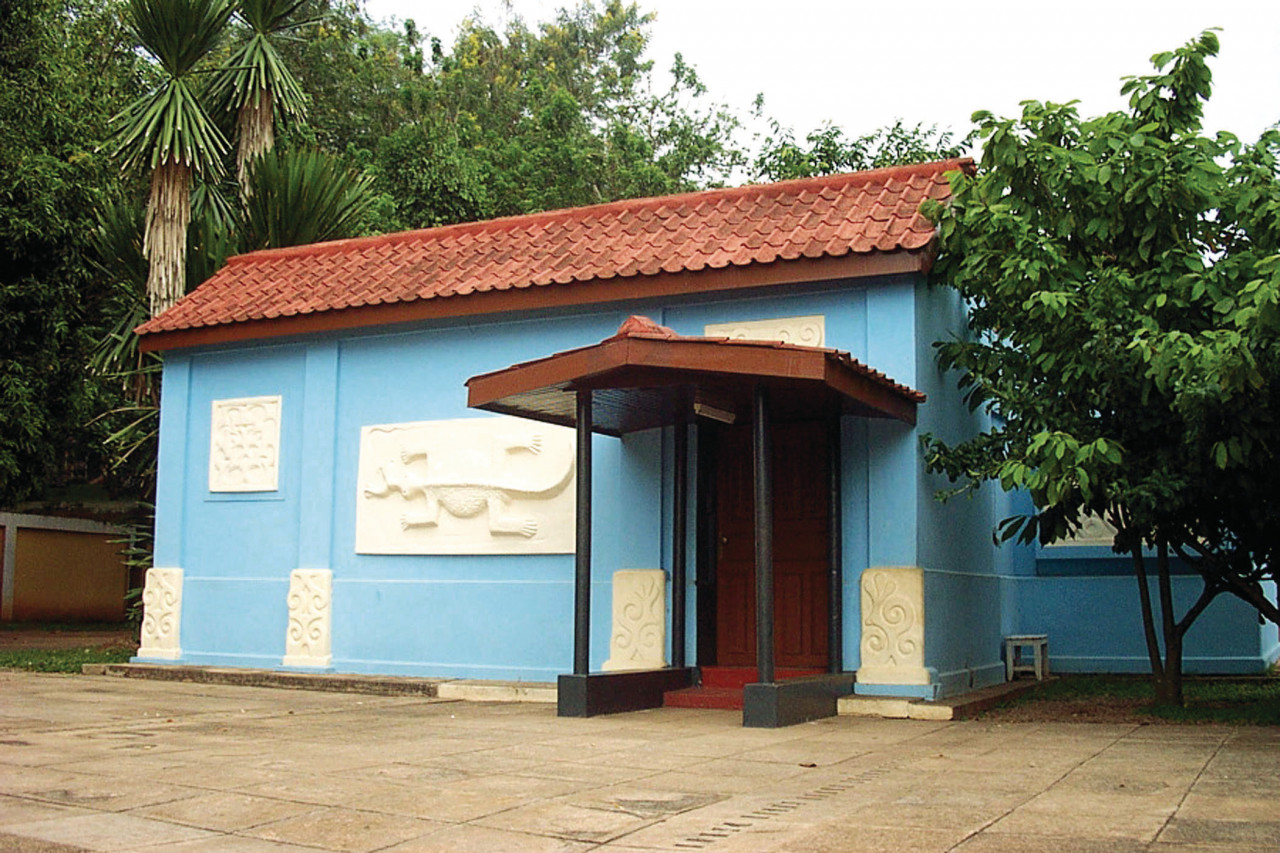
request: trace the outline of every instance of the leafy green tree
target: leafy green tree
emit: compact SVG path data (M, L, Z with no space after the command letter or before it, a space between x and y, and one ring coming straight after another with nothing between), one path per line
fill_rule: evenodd
M961 371L971 404L995 415L990 430L958 445L927 439L927 465L971 490L987 480L1030 493L1037 510L1002 522L1003 537L1050 542L1075 530L1087 512L1102 516L1117 528L1116 549L1132 559L1152 669L1160 702L1181 703L1182 643L1188 629L1216 596L1231 592L1277 622L1280 616L1264 582L1274 581L1280 510L1274 491L1280 434L1274 410L1280 383L1280 187L1277 168L1280 134L1269 132L1251 146L1229 134L1203 135L1199 121L1212 87L1208 60L1219 48L1211 30L1177 51L1154 56L1155 75L1126 79L1129 110L1082 120L1073 104L1026 102L1017 120L976 113L984 149L978 173L954 175L952 202L929 211L939 222L942 249L932 275L938 283L956 288L972 308L970 337L939 343L941 364ZM1198 599L1180 613L1175 606L1171 577L1178 557L1204 581Z
M393 201L396 217L387 227L412 227L596 203L615 199L689 190L726 180L742 157L733 140L738 121L721 107L710 103L693 69L677 56L670 87L654 92L652 63L643 58L652 17L616 0L598 8L589 3L558 12L553 20L532 28L517 18L497 29L477 19L468 19L448 52L432 39L429 62L412 21L395 41L383 41L379 62L384 67L396 56L400 62L399 79L372 120L400 121L375 147L370 163L380 191ZM430 160L405 163L405 153L420 153Z
M483 178L483 168L477 157L461 146L456 128L442 121L425 117L419 121L406 124L379 141L375 163L375 173L384 196L392 201L395 212L384 214L380 223L384 230L407 230L484 219L492 208Z
M143 73L116 19L117 8L110 1L12 0L0 6L0 506L10 506L58 482L73 461L97 471L100 431L84 429L99 396L110 393L87 378L83 366L106 295L86 261L88 235L93 230L95 206L120 190L118 172L96 148L106 135L109 116L132 97Z
M842 128L827 123L807 134L803 144L796 141L792 130L783 127L776 121L770 122L771 132L765 138L752 164L757 179L775 181L949 159L960 156L968 150L969 138L956 142L952 131L940 131L936 125L907 127L899 118L894 124L855 138L847 138Z
M360 0L309 0L295 13L298 18L316 20L316 24L306 30L306 37L281 41L277 48L309 100L305 124L295 124L283 131L284 140L316 147L368 163L377 149L380 140L423 114L414 108L412 84L422 76L421 39L411 21L400 33L374 24L363 11Z
M126 170L139 169L150 173L150 197L147 209L144 251L149 263L147 287L150 313L154 316L168 308L185 293L186 234L191 215L190 192L193 172L217 178L223 171L222 158L230 148L225 137L205 108L196 81L203 61L220 42L232 13L231 0L128 0L129 19L138 43L156 62L161 76L154 88L118 116L114 150Z

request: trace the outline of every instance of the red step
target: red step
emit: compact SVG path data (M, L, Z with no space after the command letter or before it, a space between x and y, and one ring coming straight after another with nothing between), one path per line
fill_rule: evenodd
M753 667L730 667L708 666L700 668L701 686L681 689L664 694L664 706L669 707L740 710L743 706L743 685L757 682L759 678L757 669ZM775 677L780 680L807 675L821 674L825 670L789 668L775 670Z
M743 709L743 692L742 688L712 687L703 686L687 688L666 692L663 698L663 707L739 710Z
M741 689L745 684L759 682L758 668L752 667L706 666L700 668L701 682L704 687L727 687ZM775 679L782 680L809 675L823 674L824 670L817 668L777 668L775 672Z

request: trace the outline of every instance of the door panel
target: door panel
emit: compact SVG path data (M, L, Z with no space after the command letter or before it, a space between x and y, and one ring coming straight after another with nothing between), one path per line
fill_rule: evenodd
M828 663L827 576L829 553L829 432L824 422L776 423L773 428L775 652L778 667L824 667ZM716 478L718 551L717 570L717 652L720 665L755 665L754 499L750 428L738 427L721 430Z

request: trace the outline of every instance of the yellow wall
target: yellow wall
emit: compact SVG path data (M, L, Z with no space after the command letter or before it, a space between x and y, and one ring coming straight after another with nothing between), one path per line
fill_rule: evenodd
M110 542L117 535L22 528L15 530L16 549L13 579L13 620L85 620L118 621L124 618L124 597L127 587L128 571L122 556L122 545Z

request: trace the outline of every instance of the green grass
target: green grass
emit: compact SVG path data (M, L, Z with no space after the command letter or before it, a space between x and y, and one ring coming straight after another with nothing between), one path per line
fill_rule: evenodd
M1185 708L1150 706L1149 713L1160 718L1185 722L1210 722L1252 725L1280 725L1280 678L1258 678L1254 679L1209 679L1189 681L1184 685Z
M85 663L125 663L135 653L131 647L114 647L112 648L87 648L44 650L0 650L0 669L14 669L38 672L79 673Z
M1039 686L1010 704L1021 707L1033 703L1059 704L1066 706L1085 704L1128 706L1135 719L1152 718L1181 723L1220 723L1250 725L1280 725L1280 678L1273 673L1265 676L1205 678L1189 677L1184 681L1184 707L1157 706L1154 701L1154 689L1149 677L1068 675Z

